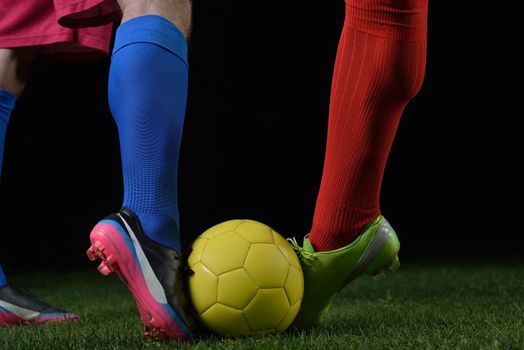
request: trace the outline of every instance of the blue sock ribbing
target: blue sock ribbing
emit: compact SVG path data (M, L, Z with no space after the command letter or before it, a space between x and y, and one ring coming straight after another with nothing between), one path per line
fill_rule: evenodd
M109 79L109 100L111 109L119 131L124 181L124 207L128 207L136 213L146 235L152 240L180 251L181 247L179 221L177 178L179 155L186 105L188 82L187 41L175 25L162 17L153 14L134 18L121 25L116 34Z
M3 285L7 284L7 280L5 275L2 269L1 264L0 267L0 287L5 286Z
M11 113L14 107L16 99L16 96L5 90L0 88L0 176L1 174L2 165L3 159L4 147L6 131L9 121ZM6 278L0 265L0 287L7 283Z

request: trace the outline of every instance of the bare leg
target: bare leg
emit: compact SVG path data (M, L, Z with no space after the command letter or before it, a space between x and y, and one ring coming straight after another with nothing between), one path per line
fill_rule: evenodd
M19 48L6 49L0 48L0 88L1 88L17 96L21 94L28 80L31 66L38 53L39 47L21 47Z
M31 47L25 48L6 49L0 48L0 176L2 168L4 148L5 136L11 113L15 103L16 97L21 94L27 82L31 64L35 57L38 49ZM0 265L0 288L8 283ZM0 325L7 323L0 315Z
M137 0L118 0L123 12L123 22L135 17L151 14L159 15L167 19L176 25L184 34L188 39L191 29L191 22L192 4L191 0L157 0L153 1Z
M39 324L47 322L58 323L68 321L75 321L79 319L76 314L59 309L45 303L8 282L0 265L0 301L4 301L4 312L0 313L0 326ZM25 47L10 49L0 49L0 171L2 163L4 140L10 114L17 96L21 94L28 80L31 66L38 53L39 47ZM22 314L19 310L26 310ZM31 316L36 314L38 317Z

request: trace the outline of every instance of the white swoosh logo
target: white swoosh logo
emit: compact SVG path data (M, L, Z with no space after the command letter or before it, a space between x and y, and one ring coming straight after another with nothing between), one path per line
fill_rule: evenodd
M35 319L39 317L40 313L33 310L26 309L12 304L4 301L0 300L0 307L4 308L5 309L11 313L25 320L30 321Z
M391 237L391 231L392 229L389 223L386 219L383 219L375 235L367 247L360 259L357 265L353 271L346 279L344 283L348 283L353 280L361 274L371 261L379 252Z
M167 304L167 299L163 288L161 284L157 278L138 241L133 231L122 216L119 213L118 215L122 220L129 234L137 254L140 266L147 285L149 291L156 301L162 304Z

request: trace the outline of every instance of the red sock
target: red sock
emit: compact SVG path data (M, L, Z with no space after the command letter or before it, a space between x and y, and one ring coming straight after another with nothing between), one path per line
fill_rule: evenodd
M426 36L428 0L346 0L346 17L337 55L332 86L327 145L323 175L309 238L317 251L329 251L345 246L361 233L364 227L380 215L379 200L381 183L386 162L402 112L409 101L416 95L422 85L426 58Z

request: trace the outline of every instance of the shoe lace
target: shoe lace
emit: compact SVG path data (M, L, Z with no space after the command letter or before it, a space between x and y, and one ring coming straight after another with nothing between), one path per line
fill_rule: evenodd
M315 263L318 259L319 258L312 253L305 250L304 249L304 248L299 245L295 237L292 238L287 238L287 239L290 243L292 247L295 251L299 258L301 258L301 262L309 266L310 266Z

